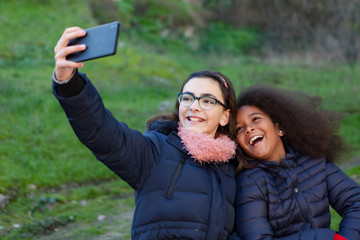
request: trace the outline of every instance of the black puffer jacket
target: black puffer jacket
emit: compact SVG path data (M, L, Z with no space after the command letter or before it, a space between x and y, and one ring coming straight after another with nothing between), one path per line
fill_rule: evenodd
M360 240L360 186L350 178L336 166L322 159L316 159L291 152L278 164L274 162L262 162L255 168L243 171L237 178L236 211L236 228L241 240L276 239L293 240L297 239L310 240L332 240L336 231L329 230L331 218L329 211L329 203L343 218L339 228L339 234L350 240Z
M78 92L75 96L65 93L68 97L64 97L58 92L67 93L67 86L54 85L54 93L63 108L74 131L83 144L87 146L99 160L130 185L135 191L136 209L134 215L132 227L132 239L201 239L214 240L227 239L229 235L234 230L235 214L234 205L236 184L235 179L236 165L232 163L216 164L200 164L190 157L186 151L176 131L178 123L170 122L156 122L151 126L152 130L143 134L127 127L126 123L118 122L104 106L100 96L92 84L84 74L76 73L72 81L83 81L81 85L74 82L68 83L73 85L82 86L81 90L71 92Z

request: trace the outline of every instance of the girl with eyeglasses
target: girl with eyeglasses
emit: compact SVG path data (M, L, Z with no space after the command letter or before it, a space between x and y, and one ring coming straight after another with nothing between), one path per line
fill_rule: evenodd
M84 65L66 60L67 55L85 49L79 45L70 47L66 46L71 39L83 36L82 28L75 27L66 29L55 47L55 69L53 75L53 92L63 108L74 131L82 143L88 147L99 160L126 182L135 190L136 209L134 214L131 234L133 239L228 239L234 229L235 213L233 205L235 197L235 178L237 162L236 157L235 128L236 100L233 87L229 79L220 73L209 71L195 72L186 79L177 98L175 109L173 113L159 115L147 121L147 130L145 134L127 127L126 123L118 122L104 106L101 97L86 75L76 71Z
M337 133L340 119L337 113L320 108L320 97L308 97L305 93L264 86L254 86L246 89L239 95L237 104L238 110L236 119L237 133L237 140L246 157L241 160L246 169L239 174L237 178L236 209L236 227L241 240L326 240L360 240L360 186L333 163L337 156L346 151L344 141ZM337 232L330 229L331 218L329 209L329 205L338 212L342 219Z

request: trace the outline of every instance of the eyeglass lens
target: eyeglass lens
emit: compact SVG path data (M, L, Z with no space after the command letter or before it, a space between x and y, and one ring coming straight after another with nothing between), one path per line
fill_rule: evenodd
M204 110L211 110L216 105L217 101L214 99L210 97L201 97L195 98L193 95L184 93L186 94L180 94L179 97L179 103L184 106L187 107L192 105L196 98L199 102L200 108L202 108Z

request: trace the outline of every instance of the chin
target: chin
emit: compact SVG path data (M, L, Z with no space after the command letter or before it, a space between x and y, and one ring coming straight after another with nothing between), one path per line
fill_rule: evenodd
M263 155L255 154L247 154L250 158L263 161L265 160Z
M203 130L197 127L186 125L188 126L185 126L186 129L190 131L199 133L203 133L205 131L201 131Z

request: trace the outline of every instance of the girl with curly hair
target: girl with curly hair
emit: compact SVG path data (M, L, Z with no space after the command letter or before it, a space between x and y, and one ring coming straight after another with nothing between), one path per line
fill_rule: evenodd
M338 113L325 110L320 107L321 98L317 97L311 97L303 93L265 86L254 86L246 89L239 95L237 102L238 110L236 118L237 136L238 143L244 154L239 166L242 170L237 177L236 210L236 227L239 237L243 240L274 239L322 239L346 239L353 240L360 239L360 186L336 166L333 162L340 154L345 152L347 148L343 140L337 133L340 118ZM329 205L341 215L342 219L338 233L330 229L331 218L329 209Z

